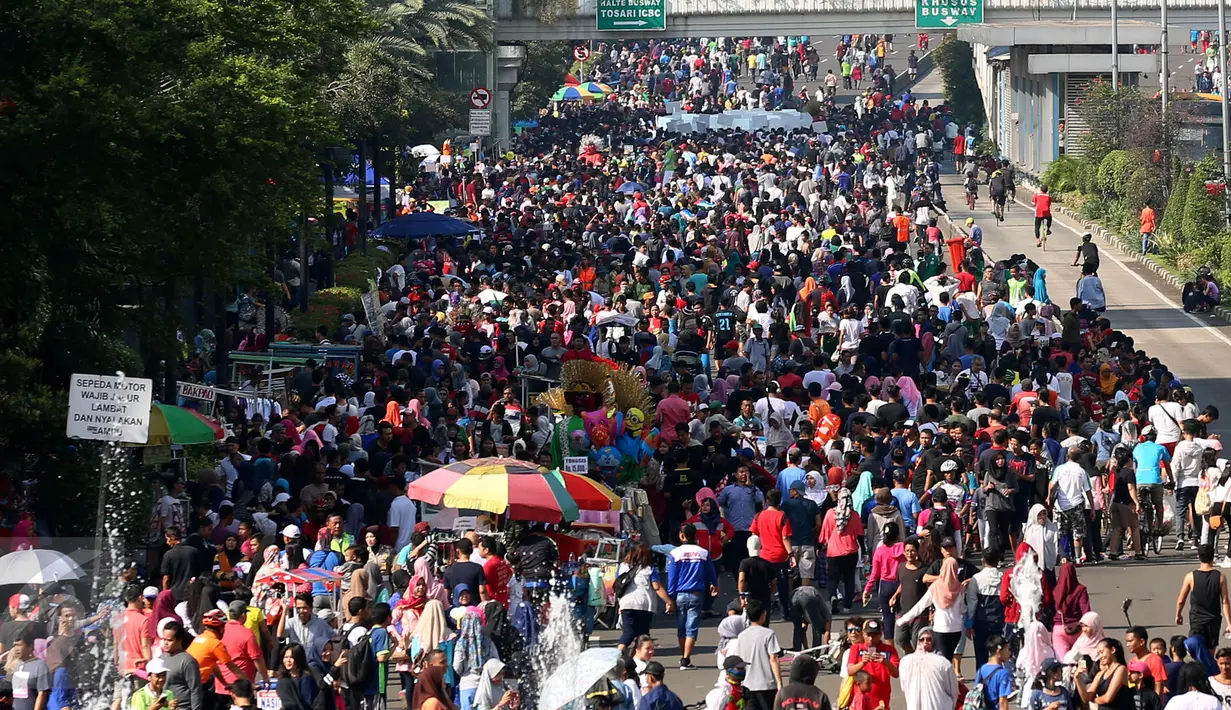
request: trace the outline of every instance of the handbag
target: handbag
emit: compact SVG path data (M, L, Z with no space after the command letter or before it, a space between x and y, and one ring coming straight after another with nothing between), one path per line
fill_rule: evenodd
M1213 502L1208 490L1204 488L1200 488L1196 496L1194 502L1194 512L1198 515L1204 516L1209 513L1213 506Z
M837 698L837 706L840 710L844 710L850 707L853 699L854 683L854 679L853 675L848 675L841 684Z

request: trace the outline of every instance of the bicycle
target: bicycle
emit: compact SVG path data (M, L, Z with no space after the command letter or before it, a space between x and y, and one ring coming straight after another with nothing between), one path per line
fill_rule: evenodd
M1139 515L1143 555L1151 548L1156 555L1161 554L1163 538L1163 530L1161 505L1156 507L1148 499L1141 507ZM1157 517L1157 526L1155 523Z

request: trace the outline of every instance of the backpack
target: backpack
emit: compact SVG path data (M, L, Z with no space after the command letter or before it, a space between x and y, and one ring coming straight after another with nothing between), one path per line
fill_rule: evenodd
M617 575L613 583L612 589L614 597L618 600L625 595L633 582L634 570L630 567Z
M976 675L974 684L967 693L962 706L962 710L995 710L996 705L990 700L985 682L986 678L982 679L980 677L981 671ZM1008 672L1002 667L998 667L993 673L997 671Z
M370 632L355 644L351 644L347 641L343 643L343 649L348 651L347 661L342 673L343 679L348 687L354 688L369 684L376 675L376 658L371 646Z
M943 515L937 515L937 509L933 508L928 520L927 527L932 539L938 547L943 538L953 536L954 530L952 519L953 508L947 503Z

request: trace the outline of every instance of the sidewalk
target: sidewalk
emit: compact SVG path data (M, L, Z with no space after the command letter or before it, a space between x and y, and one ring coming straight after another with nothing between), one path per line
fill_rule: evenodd
M1137 348L1161 359L1185 384L1194 388L1200 405L1231 402L1231 382L1223 376L1223 369L1231 359L1231 328L1208 316L1184 313L1173 293L1173 287L1134 261L1125 261L1123 255L1105 244L1099 244L1102 267L1100 273L1107 299L1107 314L1113 327L1133 337ZM1045 253L1036 247L1033 235L1033 209L1028 205L1032 193L1024 186L1018 186L1018 202L1010 205L1004 222L998 224L991 212L991 201L983 185L974 212L966 209L959 176L947 173L941 177L953 225L964 225L966 218L973 216L984 233L984 251L994 260L1016 253L1024 254L1046 270L1050 300L1066 310L1068 298L1073 297L1080 270L1072 265L1083 227L1057 214ZM1231 414L1212 426L1212 431L1231 433Z

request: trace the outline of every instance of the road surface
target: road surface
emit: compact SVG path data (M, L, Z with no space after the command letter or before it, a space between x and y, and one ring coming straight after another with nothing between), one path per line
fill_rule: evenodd
M1163 359L1184 382L1194 387L1201 404L1229 402L1231 384L1221 373L1221 365L1231 360L1231 329L1205 316L1188 316L1178 307L1173 288L1109 249L1102 249L1102 273L1112 325L1132 335L1139 347ZM1174 625L1174 603L1184 573L1195 566L1195 553L1164 550L1164 554L1144 562L1110 562L1081 569L1080 579L1089 589L1092 608L1103 616L1107 634L1122 639L1127 622L1120 610L1124 599L1133 599L1130 614L1133 623L1147 626L1152 637L1167 637L1187 630ZM1052 300L1067 299L1072 292L1077 274L1071 264L1080 234L1058 218L1046 254L1035 248L1032 233L1032 217L1025 204L1014 205L1005 222L999 226L991 215L986 195L973 214L983 229L985 249L994 259L1013 253L1024 253L1048 270L1048 285ZM667 668L666 684L687 704L701 701L718 679L715 661L717 619L704 621L693 660L697 669L678 671L679 652L674 618L658 613L652 634L658 639L658 658ZM967 216L957 176L945 176L945 191L953 220L961 225ZM940 79L934 72L923 77L913 93L922 99L941 100ZM838 675L822 675L817 684L834 700L839 688ZM714 608L722 610L734 596L734 580L724 574L722 596ZM966 678L975 674L972 644L968 642L961 670ZM791 643L791 625L779 622L772 625L784 647ZM594 635L599 644L613 644L619 632L605 631ZM906 707L896 680L892 707ZM1230 415L1211 428L1218 433L1228 430ZM832 628L839 634L845 614L835 619ZM1018 199L1028 200L1030 193L1019 187ZM879 615L873 609L861 615Z

